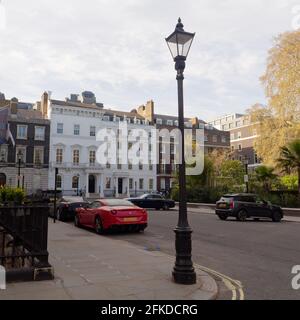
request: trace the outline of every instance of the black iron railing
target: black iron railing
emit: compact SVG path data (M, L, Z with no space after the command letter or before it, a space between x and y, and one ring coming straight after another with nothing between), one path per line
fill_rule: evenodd
M53 272L48 260L49 255L47 250L48 238L48 222L49 206L19 206L17 207L0 207L0 264L6 268L7 281L20 280L37 280L37 276L41 274L47 279L52 278Z

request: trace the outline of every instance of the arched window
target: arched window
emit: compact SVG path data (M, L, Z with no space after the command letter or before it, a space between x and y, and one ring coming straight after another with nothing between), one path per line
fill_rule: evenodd
M73 176L72 181L72 188L77 189L79 186L79 177L77 176Z
M61 175L57 175L57 184L56 185L57 189L61 189L62 187L62 179Z

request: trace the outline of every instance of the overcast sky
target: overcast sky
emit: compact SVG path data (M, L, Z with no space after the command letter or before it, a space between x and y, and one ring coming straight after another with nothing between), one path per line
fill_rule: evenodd
M181 15L186 31L196 32L196 36L188 58L185 74L185 111L187 116L197 116L207 121L217 116L235 112L242 112L256 102L265 103L264 92L259 80L265 69L267 53L273 42L273 38L278 34L292 29L293 14L292 10L300 0L87 0L0 0L0 18L6 15L6 28L0 27L0 92L5 92L7 99L15 96L23 101L34 102L39 99L43 91L53 91L52 98L63 99L71 93L79 93L88 89L95 93L99 102L103 102L106 107L129 110L153 98L156 113L177 114L176 83L174 65L164 39L174 30L177 19Z

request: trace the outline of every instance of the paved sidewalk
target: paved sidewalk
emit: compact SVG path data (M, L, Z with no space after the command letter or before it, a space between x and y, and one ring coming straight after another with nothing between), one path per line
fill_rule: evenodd
M100 236L88 230L76 228L72 225L59 222L55 224L49 219L49 243L50 261L55 270L55 280L49 281L8 284L7 289L0 292L0 300L6 299L66 300L75 299L112 300L127 299L136 300L147 299L152 300L163 299L186 300L184 299L204 300L216 298L218 288L213 278L197 268L198 284L190 286L178 285L171 281L171 273L174 262L174 258L157 251L148 251L134 246L123 240L115 240L113 235Z

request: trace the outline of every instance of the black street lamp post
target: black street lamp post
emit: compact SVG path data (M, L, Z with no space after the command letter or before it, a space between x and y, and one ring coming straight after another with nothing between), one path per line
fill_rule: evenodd
M246 155L244 159L245 171L245 177L244 181L245 179L246 189L246 193L249 193L249 182L248 167L249 161L247 156Z
M176 240L175 244L176 250L176 260L173 272L173 278L176 283L189 285L190 284L195 284L197 280L195 271L193 265L191 251L192 253L192 242L191 238L192 230L188 223L187 210L186 177L186 171L184 151L184 111L183 86L185 62L195 35L194 33L185 32L180 17L178 23L174 32L170 36L165 38L175 63L175 68L177 72L178 98L178 123L181 134L181 157L179 167L179 215L178 224L175 230Z
M55 168L55 177L54 181L55 179L54 185L55 183L54 190L54 199L53 212L54 210L53 215L53 222L56 223L57 207L57 180L58 172L58 168Z
M20 171L21 167L22 153L19 149L18 155L17 153L18 165L18 180L17 187L20 188L20 183L21 175Z

